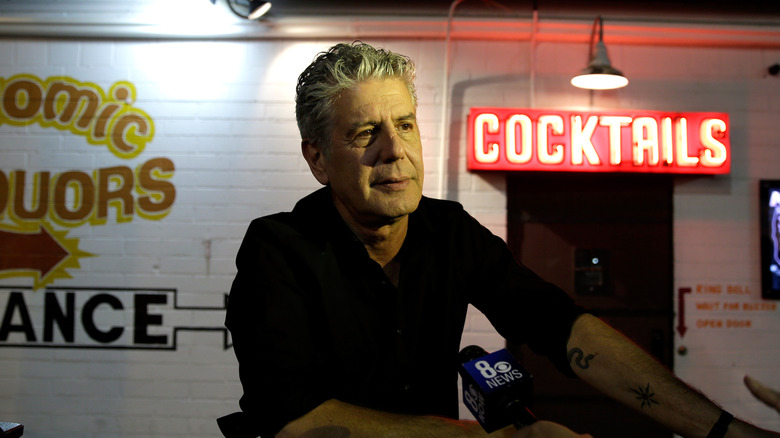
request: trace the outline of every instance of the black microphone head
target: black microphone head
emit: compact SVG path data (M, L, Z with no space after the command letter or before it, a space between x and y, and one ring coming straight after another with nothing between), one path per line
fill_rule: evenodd
M465 347L460 351L458 356L461 364L469 362L476 359L487 355L488 353L482 348L476 345L471 345L466 347Z

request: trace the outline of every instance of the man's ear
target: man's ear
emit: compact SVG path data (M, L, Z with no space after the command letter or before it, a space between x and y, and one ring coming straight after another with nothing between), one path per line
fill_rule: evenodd
M329 181L325 166L326 158L320 147L314 142L307 140L302 140L301 145L302 154L315 178L323 185L327 185Z

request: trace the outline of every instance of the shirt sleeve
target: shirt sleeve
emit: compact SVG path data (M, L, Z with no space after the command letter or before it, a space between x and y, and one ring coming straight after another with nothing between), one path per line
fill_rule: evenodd
M493 234L464 211L462 220L464 243L471 248L463 254L474 254L470 263L472 267L470 302L487 316L494 327L504 338L517 345L526 344L535 352L549 358L565 375L574 376L567 359L566 347L575 318L587 311L575 303L563 290L541 278L529 269L517 262L504 241Z
M261 436L273 436L286 424L310 411L329 398L322 384L324 376L319 375L315 350L310 328L313 323L307 310L304 290L295 271L298 264L288 249L290 232L276 222L266 219L258 219L251 224L239 250L236 261L238 270L229 295L226 318L226 325L231 333L235 353L239 363L239 374L244 393L240 401L241 410L249 417L253 430L256 426Z

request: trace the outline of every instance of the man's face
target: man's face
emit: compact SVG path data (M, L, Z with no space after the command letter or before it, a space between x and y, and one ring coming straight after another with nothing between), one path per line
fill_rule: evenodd
M422 195L423 173L422 149L415 108L408 90L402 81L397 79L382 79L361 82L355 87L342 93L335 102L335 116L329 156L321 157L323 170L326 181L318 177L322 183L330 183L336 206L347 221L362 225L381 225L404 217L416 209Z

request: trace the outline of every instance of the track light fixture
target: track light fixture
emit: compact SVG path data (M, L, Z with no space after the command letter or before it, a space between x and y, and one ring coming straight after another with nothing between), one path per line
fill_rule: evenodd
M250 0L226 0L229 7L232 12L239 17L251 20L256 20L260 18L264 15L271 9L272 3L268 1ZM210 0L212 4L216 4L216 0Z
M271 2L266 1L262 1L250 0L248 9L249 13L247 19L254 20L258 19L267 13L270 9L272 5Z
M607 50L603 40L603 23L602 19L599 15L594 22L589 45L588 66L582 70L580 74L571 79L571 84L580 88L595 90L606 90L624 87L628 84L628 79L618 70L612 67L607 54ZM597 29L598 31L598 40L594 45Z

